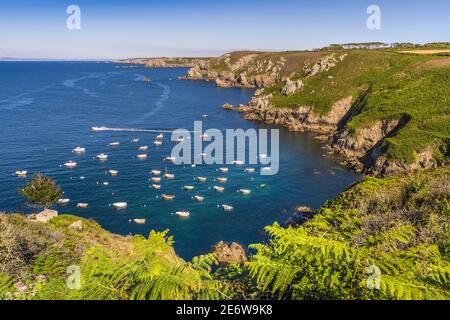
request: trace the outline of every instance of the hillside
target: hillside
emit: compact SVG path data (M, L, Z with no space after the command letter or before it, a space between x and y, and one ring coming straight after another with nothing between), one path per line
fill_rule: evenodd
M344 155L347 159L346 164L358 170L379 175L388 175L441 166L449 164L450 118L450 59L440 51L423 54L424 50L415 52L388 49L384 50L349 50L305 52L234 52L208 62L201 62L190 69L184 79L214 81L221 87L244 87L257 88L256 94L247 106L239 106L238 111L245 112L245 118L283 126L295 131L310 131L322 134L329 142L329 151Z
M211 58L194 58L184 57L186 58L178 57L162 57L158 58L138 58L124 59L116 61L116 63L127 64L132 64L143 65L149 68L159 68L157 67L163 68L188 67L192 67L200 63L204 63L208 62Z
M39 223L20 215L0 214L0 299L450 299L450 291L450 171L448 167L419 172L411 175L383 178L369 177L351 187L336 198L326 204L313 216L308 212L304 217L305 222L284 229L276 223L266 229L271 238L267 243L252 245L253 253L244 264L218 264L218 254L208 254L187 262L177 257L172 246L174 240L165 233L150 232L148 239L141 236L118 236L105 231L94 222L72 216L59 216L46 223ZM65 283L73 277L65 271L71 265L80 266L80 290L69 290ZM379 287L368 289L367 282L374 271L378 275Z

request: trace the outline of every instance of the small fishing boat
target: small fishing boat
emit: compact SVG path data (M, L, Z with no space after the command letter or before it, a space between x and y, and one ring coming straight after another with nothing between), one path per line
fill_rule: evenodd
M86 149L82 147L77 147L73 149L72 152L75 153L79 153L77 154L84 153L85 153Z
M161 146L163 144L162 141L157 140L152 143L156 146Z
M116 170L109 170L108 173L112 176L117 176L118 175L118 171Z
M196 195L196 196L193 197L196 201L201 202L202 202L206 199L204 197Z
M217 186L215 186L213 187L216 192L224 192L225 188L223 187Z
M171 162L175 162L176 161L176 157L166 157L165 160Z
M207 177L196 177L196 180L200 182L206 182L207 181Z
M216 178L216 182L222 183L226 183L228 182L228 178L227 178L219 177L221 178Z
M152 169L151 174L157 176L161 175L161 171L159 170L153 170Z
M98 155L97 154L96 158L101 161L106 161L108 159L108 155L103 153L102 153Z
M15 175L21 177L25 177L27 175L28 171L24 170L20 171L16 171L15 174Z
M143 151L144 151L148 150L148 146L142 146L138 148L138 150Z
M114 203L113 206L117 209L124 209L129 205L125 202L116 202L118 203Z
M193 186L186 185L188 186L183 186L183 189L186 190L190 191L195 189L195 187Z
M165 175L164 173L164 178L168 180L172 180L176 177L175 176L174 174L166 173Z
M108 146L109 147L115 147L120 145L120 142L111 142L113 143L109 143Z
M203 114L202 117L203 118L205 119L209 117L208 116L207 114Z
M140 154L136 156L138 157L136 158L143 160L143 159L147 159L147 154Z
M161 133L155 138L158 140L162 140L164 137L165 136Z
M220 206L224 211L229 212L233 211L234 209L234 207L232 206L223 204L223 205Z
M77 208L85 209L88 208L88 203L78 203L77 206Z
M217 170L223 173L228 173L229 172L229 168L228 168L222 167L224 168L220 168Z
M109 184L109 182L104 182L102 183L104 186L108 186Z
M161 185L155 184L154 184L150 187L155 190L160 190L161 189Z
M254 173L256 171L255 168L246 168L245 171L247 173Z
M235 160L237 161L233 161L233 164L239 166L244 164L244 161L240 160Z
M142 225L146 223L146 219L133 219L132 221L137 224L138 224Z
M161 196L164 200L169 201L173 200L175 199L175 195L162 194Z
M243 195L247 195L251 194L251 190L247 189L241 189L237 191L239 192Z
M77 165L77 163L73 161L70 161L66 163L63 165L67 168L75 168Z
M153 182L157 183L161 182L161 178L159 177L152 177L150 180Z
M180 217L184 217L182 218L188 217L190 216L190 212L188 211L177 211L175 214Z
M267 186L267 184L261 184L260 183L259 188L266 188Z
M138 138L136 138L131 140L133 141L131 142L136 143L140 141L140 139Z
M69 204L71 200L66 198L67 199L58 199L57 203L59 204L57 205L65 205Z

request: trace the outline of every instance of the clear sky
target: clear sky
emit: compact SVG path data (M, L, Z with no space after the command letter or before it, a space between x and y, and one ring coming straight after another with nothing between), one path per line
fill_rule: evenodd
M129 57L172 56L216 56L228 51L242 49L271 50L311 49L334 43L377 41L386 42L411 42L422 43L438 41L450 41L450 0L252 0L183 0L131 0L125 1L103 0L53 0L26 1L22 0L0 1L0 57L67 59L111 59ZM81 7L81 30L70 31L66 28L67 8L71 3ZM381 8L381 30L370 30L366 27L367 7L374 4Z

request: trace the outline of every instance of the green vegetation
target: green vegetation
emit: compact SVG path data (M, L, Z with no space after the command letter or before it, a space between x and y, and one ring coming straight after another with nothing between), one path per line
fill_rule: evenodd
M386 153L390 159L403 161L409 163L415 160L417 153L422 152L426 147L434 145L441 148L442 154L447 155L450 138L450 86L450 65L448 58L399 54L388 50L366 51L358 50L347 52L347 57L327 72L322 72L310 78L304 78L304 90L289 96L281 95L282 84L266 89L266 93L272 93L271 105L276 108L295 108L301 106L312 106L317 114L325 114L330 110L334 103L351 95L354 101L364 94L370 85L371 89L366 102L360 114L353 118L346 126L351 133L372 126L377 120L392 119L407 120L405 125L394 136L384 140Z
M20 190L20 194L27 198L29 205L33 207L43 208L47 208L56 203L57 203L58 199L62 196L62 192L59 186L52 179L41 174L39 173L33 175L31 182L25 186Z
M336 198L323 206L314 217L301 225L283 228L277 223L265 229L271 237L269 243L252 245L254 253L244 265L218 265L214 253L199 257L187 262L177 257L172 247L173 239L164 232L151 232L148 238L137 236L124 237L107 232L94 222L72 216L59 216L46 223L35 222L21 215L0 214L0 299L248 299L450 299L450 168L445 167L403 176L380 179L369 177L351 187ZM79 265L81 288L70 290L65 283L74 275L66 268ZM70 227L76 221L82 221L82 229Z

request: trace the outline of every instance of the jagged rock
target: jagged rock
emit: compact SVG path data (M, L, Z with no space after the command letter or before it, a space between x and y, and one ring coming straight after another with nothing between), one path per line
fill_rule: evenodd
M281 92L285 95L290 95L295 93L299 91L303 88L303 81L301 80L292 81L292 80L288 78L285 85L281 90Z
M229 245L222 241L221 241L215 245L213 249L213 253L215 254L217 259L219 263L226 264L241 264L247 261L245 250L242 246L234 242Z
M314 211L310 208L306 206L300 206L296 208L296 210L298 213L305 214L312 214L313 212Z
M234 109L233 105L227 103L223 105L222 108L226 110L232 110Z
M83 222L80 220L77 221L69 225L69 228L75 229L81 231L83 230Z
M46 209L41 212L35 215L34 217L36 221L45 223L49 221L55 217L58 216L58 212L55 210Z

